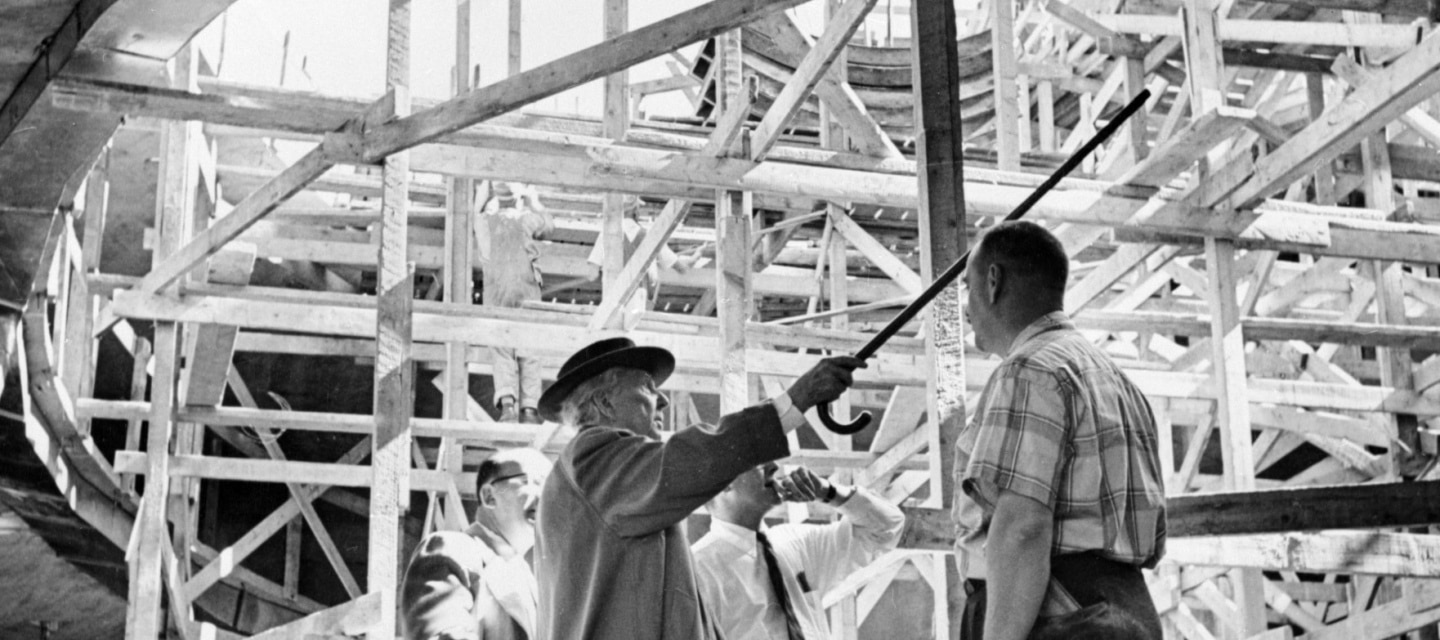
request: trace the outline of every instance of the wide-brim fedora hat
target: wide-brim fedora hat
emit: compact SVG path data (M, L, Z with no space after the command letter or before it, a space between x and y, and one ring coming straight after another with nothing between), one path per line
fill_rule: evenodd
M639 346L627 337L617 337L598 341L583 348L568 359L562 366L555 382L542 395L538 403L539 415L547 420L559 421L561 409L565 400L579 385L611 368L620 367L634 368L647 372L658 387L674 372L675 358L668 350L659 347Z

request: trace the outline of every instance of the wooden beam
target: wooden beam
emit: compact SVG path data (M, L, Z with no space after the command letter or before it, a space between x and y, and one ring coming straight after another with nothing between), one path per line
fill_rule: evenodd
M197 572L185 583L183 591L188 599L195 600L208 589L226 576L246 558L302 512L302 505L321 497L330 487L323 485L306 485L302 490L253 526L224 550L223 561L213 561ZM370 446L369 438L364 438L338 459L334 466L355 465L368 454ZM131 459L131 454L117 455L117 461Z
M367 637L378 640L394 634L404 539L402 521L409 508L411 431L414 397L414 364L412 359L414 267L408 263L408 214L409 154L403 150L383 157L384 188L381 206L379 265L377 273L376 354L374 369L374 429L371 441L370 498L366 592L380 594L380 618ZM387 116L404 118L410 115L411 16L410 0L389 0L386 81L391 99Z
M1433 146L1440 146L1440 121L1433 117L1422 108L1417 106L1400 115L1399 119L1414 132ZM1342 55L1335 58L1334 64L1331 68L1337 76L1353 87L1360 86L1371 77L1371 72L1361 66L1351 57Z
M1292 571L1316 573L1337 573L1425 578L1440 578L1440 536L1396 533L1335 531L1322 533L1293 533L1171 538L1167 544L1167 560L1187 565L1242 567L1272 571Z
M1147 52L1146 48L1138 41L1118 33L1095 21L1085 12L1078 10L1059 0L1045 0L1042 4L1045 11L1071 26L1095 39L1097 50L1115 57L1144 58Z
M287 638L331 637L340 636L350 637L373 632L383 620L381 609L382 601L381 594L372 592L363 596L276 627L249 637L253 640L281 640Z
M1430 525L1440 521L1440 481L1429 481L1285 489L1239 493L1175 495L1167 498L1167 531L1174 537L1216 536L1335 529L1363 529Z
M752 135L751 159L761 161L778 140L786 127L843 49L850 41L851 37L878 0L846 0L839 10L828 20L821 36L805 55L797 67L791 79L776 97Z
M1249 110L1221 106L1205 112L1189 122L1180 130L1161 142L1151 155L1138 162L1115 181L1120 184L1131 184L1155 187L1162 187L1198 161L1205 158L1208 153L1244 127L1247 121L1255 117L1255 113Z
M1316 168L1319 164L1333 159L1385 124L1395 119L1440 89L1440 37L1428 37L1384 69L1374 74L1343 100L1328 108L1320 118L1291 137L1287 143L1257 161L1252 175L1246 176L1229 201L1236 204L1252 203L1288 185Z
M363 594L358 585L324 522L311 504L312 496L306 497L306 487L297 483L286 483L289 492L326 558L330 563L347 594L354 599ZM233 366L227 366L229 387L243 406L254 410L257 406L244 380ZM267 455L273 460L285 461L286 457L278 442L278 436L273 430L256 426L255 430Z
M1408 46L1421 40L1423 32L1417 25L1404 24L1349 25L1331 22L1276 20L1247 20L1225 19L1218 21L1216 33L1220 41L1258 42L1275 44L1326 45L1346 47L1385 47ZM1090 17L1108 29L1125 34L1160 36L1175 36L1183 34L1184 26L1181 20L1170 16L1130 14L1101 14L1091 13Z
M771 12L778 11L800 4L803 0L714 0L708 3L494 83L415 114L381 126L365 135L365 158L372 160L427 142L527 104L556 94L695 42L731 30Z
M189 295L182 301L124 291L116 293L113 305L120 317L188 322L228 322L242 327L276 331L303 331L353 337L372 337L376 313L363 296L353 296L353 306L328 306L314 302L282 302ZM416 338L427 343L463 340L478 344L505 344L561 358L593 340L593 335L564 314L543 314L529 310L514 316L481 307L442 311L437 303L417 302ZM1440 400L1413 392L1375 386L1358 387L1325 383L1252 379L1248 389L1251 400L1334 411L1388 411L1440 416ZM1135 369L1133 377L1145 393L1170 397L1215 397L1209 375ZM676 333L674 327L667 331L654 329L632 332L636 340L673 350L687 366L707 362L713 368L714 334ZM923 378L909 355L902 357L893 353L877 356L885 364L857 372L856 379L865 384L915 384ZM858 337L831 341L812 329L785 327L795 338L767 333L756 338L757 342L803 348L855 349L864 341ZM786 375L805 368L806 356L754 349L747 355L756 373ZM977 360L970 375L982 380L995 365ZM750 324L746 330L770 332L781 328L774 325ZM534 322L549 322L551 329L542 335L533 331Z
M1001 170L1016 171L1020 169L1018 134L1018 125L1019 110L1016 84L1018 75L1017 58L1015 49L1014 0L995 0L990 3L993 78L995 82L995 140L998 165Z
M140 638L159 637L161 630L161 595L165 582L161 571L162 549L168 538L166 518L171 457L170 440L173 427L178 361L178 327L176 323L157 323L154 339L156 364L151 390L151 404L145 460L148 478L137 515L136 529L132 534L131 575L126 624L127 637Z
M607 291L593 314L590 326L592 330L616 327L625 306L643 282L645 275L689 213L691 201L675 199L670 201L653 221L644 238L616 277L616 283ZM741 134L755 96L753 83L735 97L733 108L725 111L717 123L714 131L701 154L717 158L728 149Z
M969 190L965 182L963 157L956 14L954 3L947 0L915 0L911 12L913 90L916 102L918 203L922 282L928 283L967 252L966 218ZM930 498L925 505L931 513L949 514L957 497L952 451L966 415L965 394L967 377L961 302L958 282L937 295L924 316L926 349L931 375L926 376L928 455L931 465ZM951 629L959 629L964 605L962 580L957 563L943 556L935 562L935 628L947 638ZM992 25L992 38L998 44L994 60L997 71L1009 71L1009 80L1014 81L1014 34L1006 28L1013 5L1009 0L992 2L1007 23ZM997 107L1009 99L1009 115L1015 115L1013 85L1009 94L1001 94ZM1006 74L996 73L998 91L1006 84ZM1014 154L1016 140L1011 136L1008 148ZM1018 168L1018 153L1009 159ZM1005 169L1007 159L1002 151L1001 164ZM1008 112L997 108L997 118ZM1006 129L1001 128L999 136L1003 141Z
M747 365L745 325L751 315L750 230L752 211L748 194L736 191L725 191L716 194L718 204L715 218L718 249L718 261L716 285L717 312L720 320L719 353L720 371L720 409L722 414L740 410L751 403L749 372Z
M859 251L879 269L897 283L909 294L918 294L923 288L920 276L844 212L835 211L829 214L835 231ZM844 274L844 268L842 263L835 271Z
M835 74L823 74L814 90L816 96L850 137L852 142L861 153L873 156L899 159L903 157L888 134L884 132L869 114L864 103L849 84ZM810 42L787 13L776 13L753 22L751 28L767 36L778 46L797 58L802 58L809 53Z

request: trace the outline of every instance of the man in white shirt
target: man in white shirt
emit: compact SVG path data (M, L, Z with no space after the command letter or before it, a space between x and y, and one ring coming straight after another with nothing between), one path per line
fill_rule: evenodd
M821 601L825 593L842 579L897 545L906 521L899 508L865 488L837 487L803 468L779 474L773 461L741 475L709 503L711 530L693 546L697 577L705 605L729 640L820 640L831 637ZM764 528L763 516L783 500L799 502L822 501L836 508L844 517L831 524L787 524ZM778 582L785 586L781 594L773 587Z

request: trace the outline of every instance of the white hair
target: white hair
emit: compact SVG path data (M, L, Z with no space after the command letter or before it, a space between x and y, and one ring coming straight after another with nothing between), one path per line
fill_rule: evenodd
M564 401L560 413L561 423L578 428L608 424L613 422L615 412L612 400L621 391L635 384L634 375L643 376L642 381L649 378L649 374L643 370L627 367L613 367L583 382L570 392Z

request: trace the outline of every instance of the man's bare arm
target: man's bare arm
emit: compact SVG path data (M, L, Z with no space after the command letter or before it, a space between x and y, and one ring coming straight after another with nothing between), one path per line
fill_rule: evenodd
M1053 531L1053 514L1051 508L1033 499L1008 491L1001 491L986 537L986 603L984 640L1024 640L1034 624L1043 604L1050 577L1050 555Z

